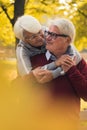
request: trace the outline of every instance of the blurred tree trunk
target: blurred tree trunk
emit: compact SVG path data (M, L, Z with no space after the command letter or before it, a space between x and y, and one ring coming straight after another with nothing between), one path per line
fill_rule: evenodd
M12 25L13 28L14 24L18 17L24 14L24 9L26 0L15 0L13 4L12 2L11 4L7 6L3 4L2 3L1 7L9 20ZM10 6L13 5L14 7L14 14L13 18L11 18L9 13L8 12L8 7Z
M12 19L10 16L10 15L7 10L8 10L6 6L5 5L1 5L1 7L9 20L12 26L13 27L15 23L15 21L16 21L18 17L22 16L24 13L24 9L26 0L14 0L16 1L8 6L8 7L12 5L14 6L14 15ZM16 44L17 44L19 40L17 38L16 40ZM15 44L15 46L16 46L16 45Z
M26 0L15 0L14 7L14 16L12 25L14 25L14 24L18 17L24 14L24 8Z
M14 17L12 21L12 26L14 26L14 24L18 17L19 17L24 14L24 8L26 0L15 0L14 7ZM17 45L17 44L19 41L16 37L15 49Z

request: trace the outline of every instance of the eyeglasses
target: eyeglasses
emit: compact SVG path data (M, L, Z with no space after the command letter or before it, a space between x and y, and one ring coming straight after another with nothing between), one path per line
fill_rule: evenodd
M40 35L36 35L35 34L31 35L29 38L29 36L25 36L26 41L27 40L31 40L35 39Z
M34 40L39 38L40 36L43 37L43 36L42 32L40 32L36 34L32 34L29 38L29 36L25 36L25 39L28 40Z
M63 34L59 34L52 32L46 31L45 29L45 35L46 37L49 36L53 39L55 40L56 38L61 37L68 37L68 35Z

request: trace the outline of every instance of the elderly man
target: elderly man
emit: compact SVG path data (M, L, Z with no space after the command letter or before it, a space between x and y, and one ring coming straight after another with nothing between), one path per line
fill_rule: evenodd
M36 65L41 66L51 62L56 60L54 59L59 59L55 62L56 66L61 66L63 69L65 73L64 75L57 78L47 83L45 82L48 82L49 78L48 79L49 70L44 70L40 68L38 68L32 71L27 77L28 80L31 79L37 84L38 82L38 88L39 86L40 90L38 93L38 95L40 95L40 99L42 99L41 106L43 102L45 103L44 106L48 109L44 111L42 108L44 114L43 116L39 115L43 118L44 121L43 126L44 129L49 130L47 129L54 130L52 129L59 130L57 129L64 130L77 130L78 128L79 115L80 107L80 98L81 98L86 101L87 101L87 65L83 58L81 58L79 63L76 66L76 58L72 59L69 55L65 55L65 53L67 50L67 49L74 40L75 34L75 28L72 22L68 21L70 20L59 18L61 19L53 20L50 26L49 27L49 31L46 31L46 36L47 42L46 49L48 49L47 53L42 55L42 54L36 56L32 58L32 65ZM39 60L34 60L37 59ZM41 90L42 88L42 92ZM44 90L44 94L43 92Z

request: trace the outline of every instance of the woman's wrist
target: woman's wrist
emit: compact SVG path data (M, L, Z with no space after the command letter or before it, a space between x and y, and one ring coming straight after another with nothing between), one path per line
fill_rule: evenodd
M56 67L57 67L61 66L60 62L57 60L55 62Z

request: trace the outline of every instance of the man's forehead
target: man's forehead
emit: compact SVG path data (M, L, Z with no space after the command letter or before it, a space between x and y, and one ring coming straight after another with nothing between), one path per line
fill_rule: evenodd
M50 25L49 28L49 32L51 30L55 32L60 32L59 28L55 25Z

